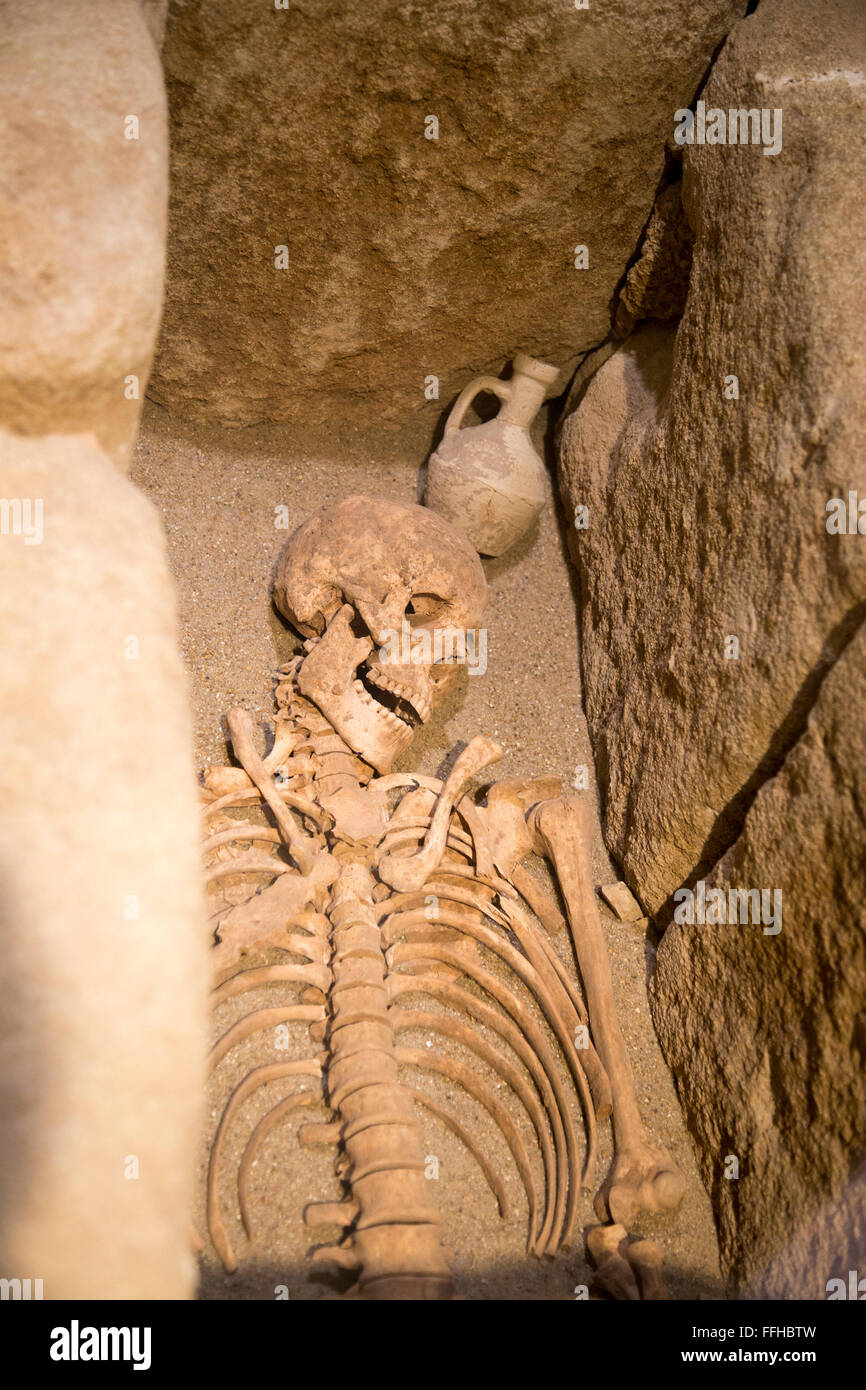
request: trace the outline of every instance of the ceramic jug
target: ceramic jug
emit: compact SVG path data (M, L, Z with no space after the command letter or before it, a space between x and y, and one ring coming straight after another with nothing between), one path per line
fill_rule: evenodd
M443 439L430 457L424 502L464 534L481 554L495 557L505 552L528 530L539 513L546 496L546 469L530 438L530 427L551 385L558 379L559 369L520 352L514 357L512 379L505 381L487 375L476 378L459 394L446 423ZM471 402L482 391L493 392L503 403L495 419L461 430L462 421Z

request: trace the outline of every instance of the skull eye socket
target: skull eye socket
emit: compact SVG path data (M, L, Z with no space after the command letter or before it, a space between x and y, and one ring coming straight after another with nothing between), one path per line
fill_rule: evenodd
M432 625L446 612L448 605L445 600L435 594L420 593L412 595L406 609L406 615L411 627Z

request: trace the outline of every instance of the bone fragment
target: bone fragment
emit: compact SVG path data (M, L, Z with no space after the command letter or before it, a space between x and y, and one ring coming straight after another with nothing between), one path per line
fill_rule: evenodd
M227 1030L212 1048L208 1058L208 1072L213 1071L218 1064L237 1043L258 1032L290 1022L314 1022L324 1017L325 1011L322 1006L289 1005L255 1011L246 1015Z
M524 865L517 862L510 871L509 876L513 884L550 935L557 936L568 926L565 919L550 896L534 878Z
M640 1292L635 1275L626 1256L628 1237L624 1227L616 1224L591 1227L586 1232L587 1250L596 1267L595 1282L606 1292L617 1300L630 1301L640 1301Z
M309 1204L304 1211L304 1221L306 1225L313 1227L323 1225L335 1225L345 1228L351 1227L359 1215L359 1207L357 1202L350 1200L339 1202L326 1202Z
M305 1147L316 1148L320 1147L324 1148L331 1147L339 1143L341 1135L342 1127L339 1121L321 1124L311 1123L301 1126L298 1132L298 1139L300 1144Z
M230 910L222 919L219 926L219 940L212 954L212 964L215 971L221 971L233 965L243 954L273 946L289 949L290 926L298 921L299 915L311 907L319 908L329 885L335 878L339 867L329 854L323 852L316 859L307 877L287 872L280 873L273 883L245 902Z
M642 1300L647 1301L666 1301L669 1297L663 1274L663 1252L657 1243L648 1239L640 1239L627 1246L626 1254L630 1264L636 1273Z

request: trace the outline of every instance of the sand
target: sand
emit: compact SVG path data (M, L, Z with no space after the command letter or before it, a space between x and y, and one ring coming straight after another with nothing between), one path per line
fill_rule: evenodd
M234 703L247 706L259 727L262 750L272 706L270 673L297 649L298 641L270 603L269 592L275 562L288 533L274 524L286 507L291 530L322 502L352 491L416 501L420 458L401 449L399 439L367 441L353 435L305 441L277 427L238 431L186 430L159 408L147 403L132 476L163 516L178 594L182 650L189 671L198 767L227 762L224 715ZM592 869L599 885L621 877L605 852L598 822L598 798L582 700L574 579L564 544L565 525L552 490L537 530L505 557L484 563L490 585L487 672L473 677L461 670L459 682L398 766L442 776L455 747L480 731L496 737L507 750L495 776L557 774L570 791L577 767L588 767L595 822ZM310 1265L309 1250L340 1238L337 1227L310 1230L300 1219L305 1204L341 1196L330 1154L299 1147L293 1122L274 1131L261 1150L250 1186L254 1241L247 1241L238 1218L232 1178L254 1122L285 1093L268 1086L248 1101L229 1131L221 1193L227 1227L239 1255L239 1271L226 1276L208 1240L201 1258L203 1298L316 1298L342 1287L329 1268ZM526 1204L509 1152L485 1111L450 1082L422 1083L471 1129L504 1178L512 1212L502 1220L475 1163L453 1135L423 1111L423 1133L444 1226L459 1295L470 1298L571 1298L592 1279L580 1238L572 1251L545 1262L526 1255ZM673 1217L647 1219L636 1228L662 1244L672 1298L723 1297L712 1211L698 1174L692 1145L650 1019L646 990L655 945L641 927L617 923L602 904L620 1019L635 1072L638 1098L651 1137L665 1144L687 1177L686 1199ZM208 1142L229 1094L250 1067L274 1060L273 1039L258 1035L239 1046L220 1064L209 1092L202 1160L202 1189ZM214 1038L247 1009L281 1000L273 988L223 1007ZM526 1125L522 1109L506 1085L497 1091L520 1127ZM589 1194L584 1194L577 1229L595 1223ZM310 1045L299 1030L295 1049L278 1057L309 1055ZM611 1157L606 1125L601 1148L601 1173ZM569 942L559 938L557 948L573 970ZM422 1047L428 1036L415 1029L405 1041ZM196 1219L204 1231L203 1201Z

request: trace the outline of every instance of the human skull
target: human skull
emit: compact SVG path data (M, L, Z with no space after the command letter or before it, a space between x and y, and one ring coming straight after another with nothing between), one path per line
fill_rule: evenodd
M450 649L445 634L475 629L486 602L486 581L479 558L471 545L436 514L420 506L355 495L319 508L290 536L278 563L273 599L281 612L312 644L298 671L298 690L318 707L349 746L382 774L411 742L416 721L426 722L437 697L456 673L453 661L436 659L436 654Z

